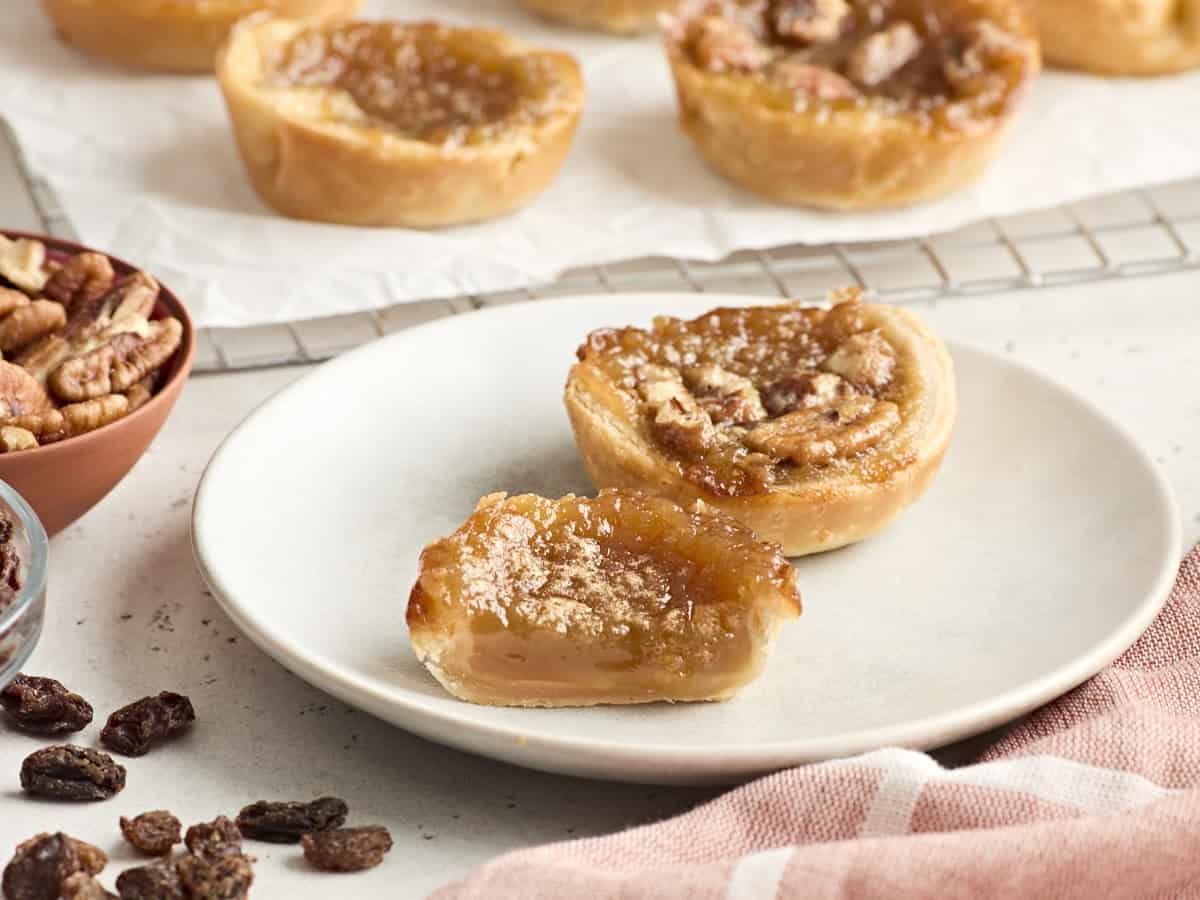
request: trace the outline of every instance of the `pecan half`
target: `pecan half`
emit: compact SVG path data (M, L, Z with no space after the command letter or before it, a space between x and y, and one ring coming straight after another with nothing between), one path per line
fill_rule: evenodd
M777 380L766 386L762 393L764 406L771 417L778 417L798 409L832 405L838 401L849 398L854 392L854 388L837 374L823 372L799 372Z
M99 334L111 335L123 331L137 330L137 324L146 321L152 312L159 293L159 287L156 281L146 273L139 271L118 280L109 291L86 302L74 302L63 336L75 346Z
M853 288L834 293L835 305L822 316L814 328L814 336L826 350L830 352L852 335L865 331L868 327L861 289Z
M127 412L131 413L145 405L153 397L154 379L152 375L131 386L125 393L129 406Z
M821 465L853 456L876 445L897 427L901 421L896 404L860 395L856 395L829 406L795 411L756 426L747 436L747 444L752 448L778 459L788 459L797 464Z
M36 379L20 366L0 360L0 418L41 413L52 408L52 403L44 388Z
M7 453L36 448L40 445L33 433L25 429L12 426L0 426L0 453Z
M0 352L8 353L22 349L43 337L64 327L67 320L66 313L62 305L50 300L39 299L24 305L20 305L0 320Z
M872 87L886 81L919 55L923 46L923 41L918 31L911 23L899 21L866 38L851 52L846 64L847 75L855 82L866 87Z
M4 235L0 235L0 276L16 287L28 293L40 293L48 278L45 268L46 257L45 246L39 241L21 238L11 239Z
M109 342L89 352L62 363L49 377L48 386L55 396L65 401L80 401L127 390L161 367L177 349L182 337L182 325L174 317L145 323L140 332L124 331L112 335ZM133 323L114 318L114 322Z
M859 92L849 80L830 69L792 59L784 59L775 63L770 70L771 79L784 87L821 100L851 99L858 96Z
M4 287L0 287L0 317L6 316L21 307L28 306L30 302L30 298L24 293L18 290Z
M44 296L65 306L69 315L78 306L92 305L109 292L114 284L115 274L107 256L89 251L76 254L66 261L47 281L43 290Z
M760 69L770 62L773 53L750 30L742 25L719 16L706 16L690 23L687 41L692 57L700 67L712 72L750 72Z
M851 8L847 0L773 0L768 10L768 21L775 34L782 39L806 43L826 43L838 39L851 12Z
M686 385L696 397L701 407L708 412L713 423L719 425L727 424L746 425L766 418L766 413L757 389L749 379L713 364L702 364L684 369L682 374Z
M639 386L650 418L651 431L660 444L688 456L700 456L715 444L717 435L711 418L685 386L677 373L664 367L645 366L640 376L645 379Z
M31 433L40 444L52 443L95 430L119 419L128 413L130 401L124 394L110 394L105 396L41 412L0 419L0 425L24 429Z
M877 390L887 385L892 379L896 363L895 349L877 332L865 332L848 337L821 365L822 369L840 376L858 387Z

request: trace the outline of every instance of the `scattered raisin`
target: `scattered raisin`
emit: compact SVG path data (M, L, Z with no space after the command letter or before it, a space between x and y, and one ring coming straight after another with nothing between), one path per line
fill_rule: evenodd
M181 823L174 815L164 810L157 810L141 814L132 819L121 817L119 823L122 834L131 845L144 854L155 856L162 856L170 853L173 846L181 841Z
M93 721L93 708L83 697L71 692L61 683L55 679L18 674L9 685L0 692L0 704L18 727L27 731L40 734L59 734L80 731Z
M338 828L344 824L348 811L347 803L339 798L323 797L308 803L260 801L242 808L237 818L237 824L244 838L275 843L298 843L304 834Z
M118 710L110 715L101 733L101 743L113 751L132 756L143 756L154 744L186 729L195 719L194 709L188 698L172 692L162 692L155 697L145 697Z
M3 872L2 889L6 900L58 900L66 879L76 873L97 874L108 863L105 854L97 848L59 832L54 834L39 834L18 845L13 857Z
M350 872L365 870L379 865L392 846L392 840L388 831L379 825L353 828L342 828L303 835L302 842L304 855L313 866L323 871Z
M187 855L180 859L176 867L187 900L242 900L246 898L254 878L250 859L241 853L210 860L194 855Z
M61 890L61 900L120 900L115 895L105 889L89 874L80 872L72 875L63 882Z
M41 749L29 755L22 764L20 778L22 788L32 794L57 799L77 801L92 801L108 799L121 791L125 785L126 770L105 753L91 749L70 745L61 745Z
M185 843L189 851L199 857L210 860L241 853L241 835L234 821L224 816L220 816L209 823L199 823L188 828L185 838Z
M149 865L125 870L117 877L116 886L120 900L186 900L175 865L163 861Z

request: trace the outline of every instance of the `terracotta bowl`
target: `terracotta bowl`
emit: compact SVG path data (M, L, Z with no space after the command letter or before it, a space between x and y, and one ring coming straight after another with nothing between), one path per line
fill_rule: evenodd
M88 433L34 449L0 455L0 477L25 498L41 520L47 533L52 536L74 522L108 494L135 465L168 417L191 370L195 351L195 332L188 313L177 297L163 285L152 318L174 316L184 325L180 348L161 370L159 390L146 404L118 421ZM44 243L50 256L57 252L73 254L92 248L42 235L4 231L9 238L32 238ZM107 254L118 276L134 272L138 268Z

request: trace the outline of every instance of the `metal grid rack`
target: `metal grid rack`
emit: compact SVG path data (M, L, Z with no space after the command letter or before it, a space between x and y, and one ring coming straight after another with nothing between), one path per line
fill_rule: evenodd
M1200 179L1081 201L1068 206L983 222L927 239L819 246L795 246L737 253L715 264L659 257L569 271L553 283L518 291L394 305L384 310L287 324L233 329L202 329L199 336L196 370L210 372L307 363L326 359L377 337L419 323L488 306L579 293L625 291L679 291L739 293L810 300L821 299L829 289L855 283L875 291L882 300L900 303L1200 269ZM11 208L5 219L68 239L76 235L48 184L31 173L8 126L0 128L0 149L0 193Z

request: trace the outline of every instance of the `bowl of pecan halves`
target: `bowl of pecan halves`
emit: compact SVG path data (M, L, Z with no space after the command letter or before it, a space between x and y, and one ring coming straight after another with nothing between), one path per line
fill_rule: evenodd
M190 371L194 354L194 331L182 303L148 274L120 260L56 238L0 231L0 478L13 486L35 510L50 535L60 531L96 504L128 473L165 422Z

